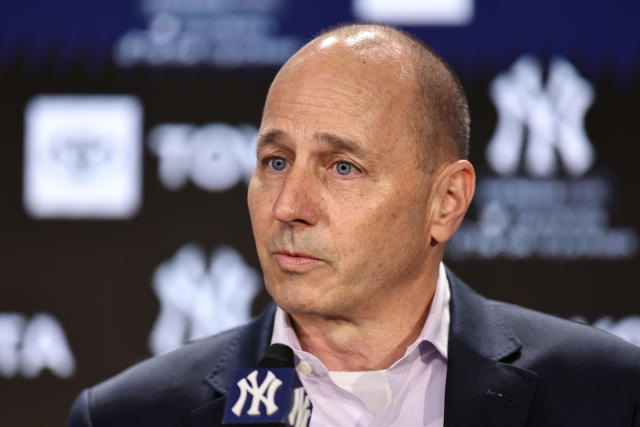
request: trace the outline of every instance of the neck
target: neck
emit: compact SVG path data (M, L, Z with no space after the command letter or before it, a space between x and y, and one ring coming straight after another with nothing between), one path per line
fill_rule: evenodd
M403 356L407 347L417 339L423 328L429 312L435 291L439 269L435 267L426 280L409 287L400 295L396 293L379 298L380 304L368 305L365 315L327 316L320 314L291 314L290 317L302 349L317 356L330 371L364 371L386 369Z

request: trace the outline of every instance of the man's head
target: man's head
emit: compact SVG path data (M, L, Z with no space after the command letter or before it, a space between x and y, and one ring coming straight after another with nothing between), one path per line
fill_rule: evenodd
M441 60L411 37L391 28L372 25L358 25L339 28L317 37L292 57L278 73L267 96L258 143L258 164L250 185L248 200L257 248L267 288L278 304L290 313L313 313L334 316L374 312L400 295L409 295L434 283L444 244L460 223L473 193L473 169L469 163L460 159L466 156L468 140L468 112L464 96L457 80Z
M356 40L361 42L358 47L362 54L378 52L400 48L404 56L403 70L409 74L413 82L411 102L407 112L408 124L411 128L416 142L423 150L418 151L420 164L432 168L445 160L467 159L469 151L470 121L468 104L462 86L454 72L442 58L422 41L393 27L378 25L361 25L353 24L338 27L327 31L318 36L309 45L318 39L330 44L328 40L340 39L351 40L355 48Z

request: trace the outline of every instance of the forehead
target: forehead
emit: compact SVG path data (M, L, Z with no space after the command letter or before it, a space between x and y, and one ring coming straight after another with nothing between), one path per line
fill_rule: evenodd
M408 111L412 104L415 85L405 66L396 58L351 48L347 45L331 45L323 47L321 42L316 46L300 53L287 63L276 77L268 94L264 112L261 133L284 127L290 132L311 136L321 132L343 133L345 138L375 140L391 132L398 136L409 134Z

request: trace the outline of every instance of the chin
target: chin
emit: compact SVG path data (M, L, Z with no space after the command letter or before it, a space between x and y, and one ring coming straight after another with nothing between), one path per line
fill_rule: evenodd
M317 301L312 301L312 299L304 296L298 295L298 292L274 292L268 289L269 293L272 297L278 306L288 313L297 314L304 314L316 308Z
M277 305L286 312L290 314L297 314L301 315L322 312L322 308L328 304L326 302L314 295L315 293L304 287L299 288L294 290L290 289L286 289L287 285L279 284L281 285L273 287L267 285L267 290Z
M340 292L340 286L322 274L291 275L278 270L273 274L264 274L265 286L267 291L279 307L289 314L302 314L334 315L343 311L346 301L351 300L344 292Z
M279 295L272 297L277 305L288 314L296 316L317 316L329 318L340 318L345 316L345 313L350 313L351 309L347 307L344 302L330 298L326 295L317 298L309 297L309 295L289 295Z

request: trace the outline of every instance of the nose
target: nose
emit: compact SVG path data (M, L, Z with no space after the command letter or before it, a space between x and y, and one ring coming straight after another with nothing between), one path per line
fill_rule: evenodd
M300 165L294 164L288 172L283 182L278 196L273 207L273 213L276 219L281 222L292 226L299 225L315 225L318 219L319 205L318 207L319 190L313 176L309 173Z

